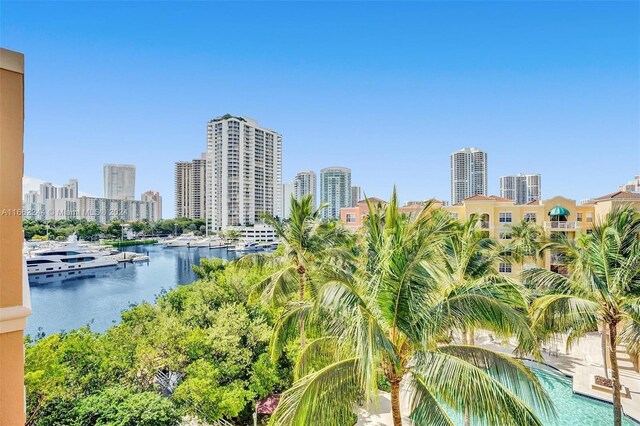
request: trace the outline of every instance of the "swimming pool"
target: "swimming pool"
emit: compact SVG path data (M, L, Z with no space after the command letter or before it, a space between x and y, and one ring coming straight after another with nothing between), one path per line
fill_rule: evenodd
M607 426L613 424L613 409L611 404L598 401L582 396L573 393L571 379L537 368L531 368L532 372L536 375L549 394L552 400L555 404L558 416L555 420L543 419L544 424L550 426ZM638 426L631 419L624 417L622 424L625 426Z

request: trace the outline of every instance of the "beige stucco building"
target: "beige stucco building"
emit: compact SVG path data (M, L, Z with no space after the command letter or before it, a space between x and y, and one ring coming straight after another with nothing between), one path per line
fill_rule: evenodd
M572 239L591 230L595 222L601 220L615 207L629 205L640 210L640 194L620 191L589 200L581 204L574 200L559 196L544 200L535 200L525 204L517 204L512 200L503 197L478 195L472 196L453 206L446 206L437 201L432 205L446 209L455 219L466 220L473 216L479 218L479 226L491 237L506 244L511 240L510 227L523 221L534 222L548 238L554 234L563 234ZM563 263L560 256L547 251L541 259L528 258L520 264L514 263L501 263L498 267L499 271L508 275L516 275L524 269L538 265L559 272L563 272ZM360 229L368 212L368 205L364 199L354 207L341 209L340 219L348 229ZM408 214L417 214L423 207L424 203L409 203L399 209ZM386 204L386 201L375 198L369 198L371 204Z
M25 263L22 254L23 235L21 210L22 206L23 150L24 115L24 58L22 54L4 49L0 49L0 171L0 227L0 418L0 425L22 425L25 421L24 362L23 332L26 326L26 319L31 312L28 282Z

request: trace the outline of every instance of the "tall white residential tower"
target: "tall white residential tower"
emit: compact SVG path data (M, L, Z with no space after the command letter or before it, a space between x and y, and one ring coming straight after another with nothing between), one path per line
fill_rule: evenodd
M321 170L320 175L320 202L328 204L328 207L324 208L321 213L322 218L326 220L340 219L340 209L344 207L351 207L351 170L344 167L329 167Z
M478 194L483 195L487 195L488 182L487 177L487 153L482 151L477 148L464 148L451 154L451 203L456 204L467 198Z
M153 212L153 216L156 221L162 219L162 198L159 192L151 190L144 192L141 196L141 202L151 203L153 207L152 206Z
M207 128L207 222L210 231L223 230L230 226L244 226L263 222L261 215L265 212L282 218L282 135L272 130L260 127L256 121L247 117L227 115L209 121Z
M541 174L518 174L516 175L500 177L500 196L512 200L517 204L525 204L532 201L541 199Z
M293 195L296 200L300 201L304 197L311 194L312 198L312 204L314 208L317 206L317 180L316 173L310 170L306 170L298 173L295 177L293 183Z
M131 165L115 164L105 164L103 169L104 187L104 197L108 199L134 200L135 196L135 177L136 171L135 166Z

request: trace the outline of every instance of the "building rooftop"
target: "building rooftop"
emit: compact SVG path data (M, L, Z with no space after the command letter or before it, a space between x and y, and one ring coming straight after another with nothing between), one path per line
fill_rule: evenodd
M505 202L511 202L513 203L515 201L502 197L493 195L489 196L486 196L479 194L472 196L464 199L463 202L470 201L484 201Z
M372 204L387 204L387 201L381 199L376 197L369 197L358 201L358 204L367 202L367 200Z
M625 191L619 191L612 193L601 196L593 199L594 201L613 200L611 199L622 200L640 200L640 193L629 192Z

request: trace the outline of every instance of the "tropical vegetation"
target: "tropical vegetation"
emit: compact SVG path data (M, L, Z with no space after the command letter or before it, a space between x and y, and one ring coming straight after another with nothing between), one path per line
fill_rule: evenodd
M38 239L63 240L75 233L82 240L92 241L104 238L121 239L122 233L121 221L113 221L106 225L102 225L82 219L54 220L38 221L40 220L23 219L23 233L26 240ZM151 237L170 234L179 235L186 232L191 232L197 235L205 234L205 221L200 219L177 218L152 222L146 220L130 222L125 222L135 234L141 234Z
M540 295L532 304L533 325L542 339L550 340L555 333L567 333L568 345L588 332L600 329L604 340L603 347L608 353L603 353L606 376L610 366L613 385L614 426L621 426L622 420L621 389L617 350L619 344L625 345L627 351L637 356L640 352L640 213L629 208L616 208L609 213L604 220L594 226L591 233L574 240L560 235L552 239L547 246L554 254L561 257L567 268L560 271L552 271L542 268L536 268L525 271L525 279L535 284Z
M320 323L321 333L300 351L294 370L295 383L283 395L271 422L276 425L336 424L349 418L356 406L377 401L381 383L386 383L390 391L394 426L402 425L401 398L407 396L411 419L417 424L454 425L455 413L468 412L470 417L484 423L498 425L541 425L541 421L534 409L546 416L553 415L553 405L536 377L522 364L514 358L472 345L455 343L453 336L457 331L484 328L506 336L518 336L530 346L534 340L527 319L527 302L522 289L506 281L481 275L483 260L473 255L474 249L461 256L454 252L469 242L466 233L475 234L474 223L458 226L444 212L426 207L418 217L412 218L399 214L395 192L388 207L371 206L364 233L358 243L357 267L345 271L340 262L333 264L340 269L320 287L314 305L320 313L306 315ZM276 328L273 339L277 340L291 334ZM276 358L278 345L272 343L272 359ZM288 326L295 327L298 322L288 321ZM292 212L300 206L292 203Z
M248 423L256 400L286 388L291 381L292 362L286 356L273 363L267 350L275 313L257 303L249 303L248 296L253 287L272 272L267 268L249 267L238 268L216 259L202 262L196 273L202 278L190 285L182 286L162 294L154 304L143 303L123 311L121 323L101 334L92 332L89 327L45 336L28 337L26 343L25 381L27 392L28 425L174 425L183 416L190 415L209 422L225 419L240 423Z
M545 238L541 229L528 221L513 225L507 242L492 240L474 217L462 222L451 218L445 211L427 203L419 214L408 216L399 211L395 190L388 205L370 205L362 229L352 234L335 222L323 222L310 197L291 201L291 217L284 222L268 215L264 218L279 234L281 245L273 254L250 255L229 264L213 258L193 267L198 281L161 294L154 304L144 303L123 311L121 322L100 335L88 327L47 336L30 336L25 343L28 425L174 425L189 417L212 423L222 419L238 424L249 424L258 400L279 393L279 403L269 421L272 426L354 425L358 407L375 407L382 391L389 394L394 426L412 421L417 425L540 425L554 417L554 405L536 377L517 357L540 358L540 348L560 333L567 335L568 346L588 332L603 330L607 376L610 368L614 399L614 425L621 425L620 382L616 348L622 344L632 354L640 353L640 213L627 208L615 209L587 235L571 240L561 233ZM540 267L526 268L520 277L501 274L495 267L503 263L536 264L547 253L565 264L551 271ZM515 357L475 345L480 332L515 343ZM119 223L100 228L103 234L122 232ZM63 224L78 231L87 223ZM186 231L199 224L183 222L181 228ZM232 231L222 236L230 240L239 238Z

